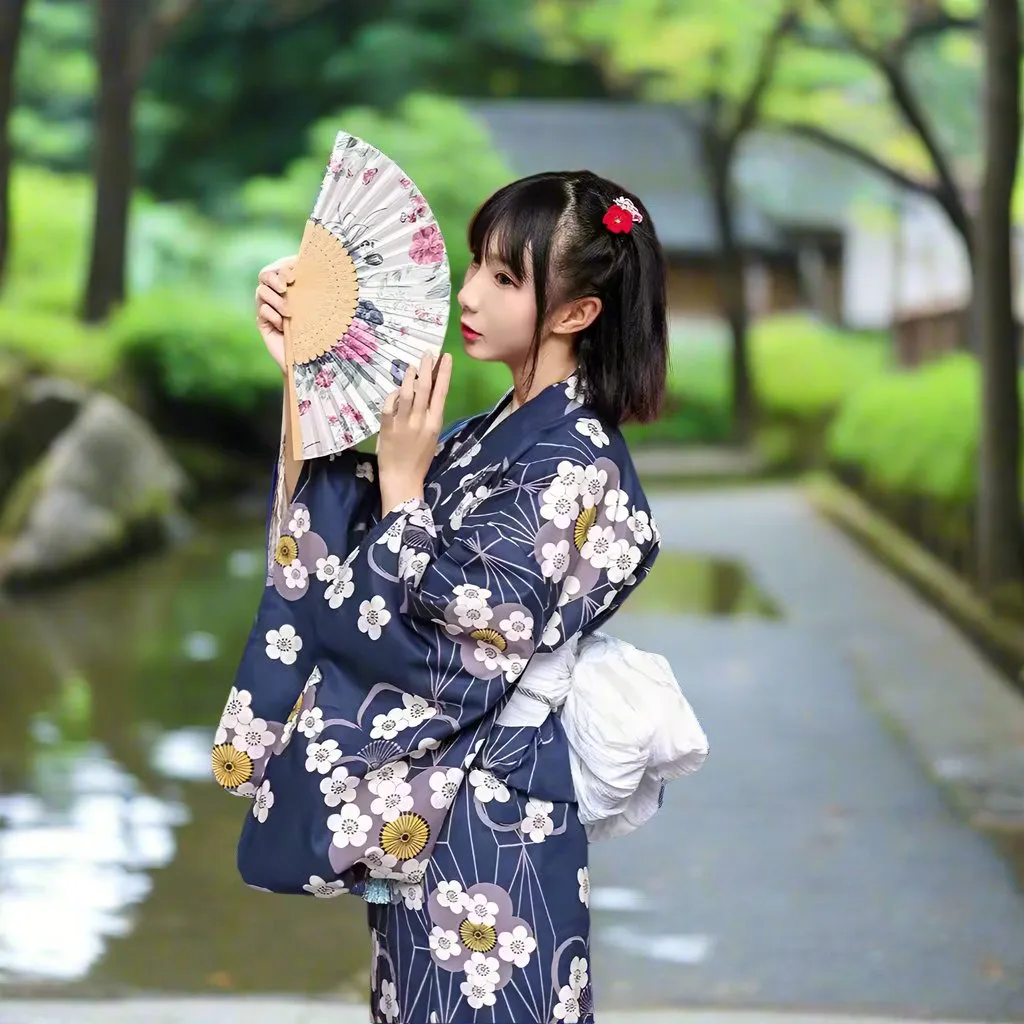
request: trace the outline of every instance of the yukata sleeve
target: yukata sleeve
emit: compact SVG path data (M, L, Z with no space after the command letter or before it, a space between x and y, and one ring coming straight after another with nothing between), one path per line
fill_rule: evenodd
M300 715L309 728L269 761L252 817L246 823L239 849L239 864L246 882L276 891L313 891L319 883L348 887L361 873L415 883L471 762L569 590L573 601L589 600L595 615L610 605L602 591L621 589L644 557L635 544L619 545L613 535L589 533L604 526L604 483L584 496L580 487L606 480L614 465L609 459L566 460L550 444L542 457L526 457L510 469L493 489L479 488L459 506L459 525L446 545L428 503L413 500L387 513L350 555L332 584L334 600L320 601L315 631L318 651L312 681L305 688ZM602 572L572 573L589 536ZM580 576L588 580L589 593L581 593Z

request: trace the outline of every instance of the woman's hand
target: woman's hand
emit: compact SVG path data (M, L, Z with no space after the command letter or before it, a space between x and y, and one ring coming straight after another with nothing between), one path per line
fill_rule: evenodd
M422 498L424 481L434 456L443 421L444 404L450 382L452 363L450 354L442 355L434 378L434 360L430 354L424 354L418 370L410 365L399 389L388 396L383 409L382 424L377 446L382 509L384 515L405 501L414 498Z
M257 326L271 356L284 372L286 365L284 342L284 321L288 314L286 294L287 287L294 282L297 255L291 255L280 259L264 267L259 274L255 298Z

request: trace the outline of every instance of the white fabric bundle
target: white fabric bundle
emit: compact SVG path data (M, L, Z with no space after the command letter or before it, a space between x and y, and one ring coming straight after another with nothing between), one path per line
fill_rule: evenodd
M569 743L571 769L580 818L592 841L628 834L649 819L659 809L663 782L697 771L708 757L708 739L681 691L666 659L605 634L595 633L581 639L573 638L553 653L534 655L497 723L509 726L540 726L551 711L561 708L560 719Z

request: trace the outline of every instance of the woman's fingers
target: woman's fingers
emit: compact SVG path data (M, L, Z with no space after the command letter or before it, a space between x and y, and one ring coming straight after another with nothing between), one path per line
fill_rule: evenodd
M385 400L382 410L383 416L388 417L392 417L395 413L399 398L400 393L397 389L390 393Z
M452 359L449 353L445 353L440 358L430 398L429 409L431 415L437 423L443 422L443 410L450 383L452 370Z
M265 323L278 331L283 332L284 327L283 318L279 312L267 303L263 303L259 305L257 315L260 322Z
M265 304L275 310L282 316L288 316L286 296L267 283L260 283L256 293L257 305Z
M415 393L417 374L416 368L410 364L407 368L400 387L398 395L398 404L400 412L404 416L408 416L412 411Z
M415 410L424 416L429 409L433 378L433 356L428 352L422 356L416 381L414 398Z

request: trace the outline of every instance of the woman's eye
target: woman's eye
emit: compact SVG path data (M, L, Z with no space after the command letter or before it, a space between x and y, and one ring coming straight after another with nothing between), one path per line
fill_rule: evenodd
M495 275L495 279L500 286L515 286L515 281L510 276L502 272L500 272Z

